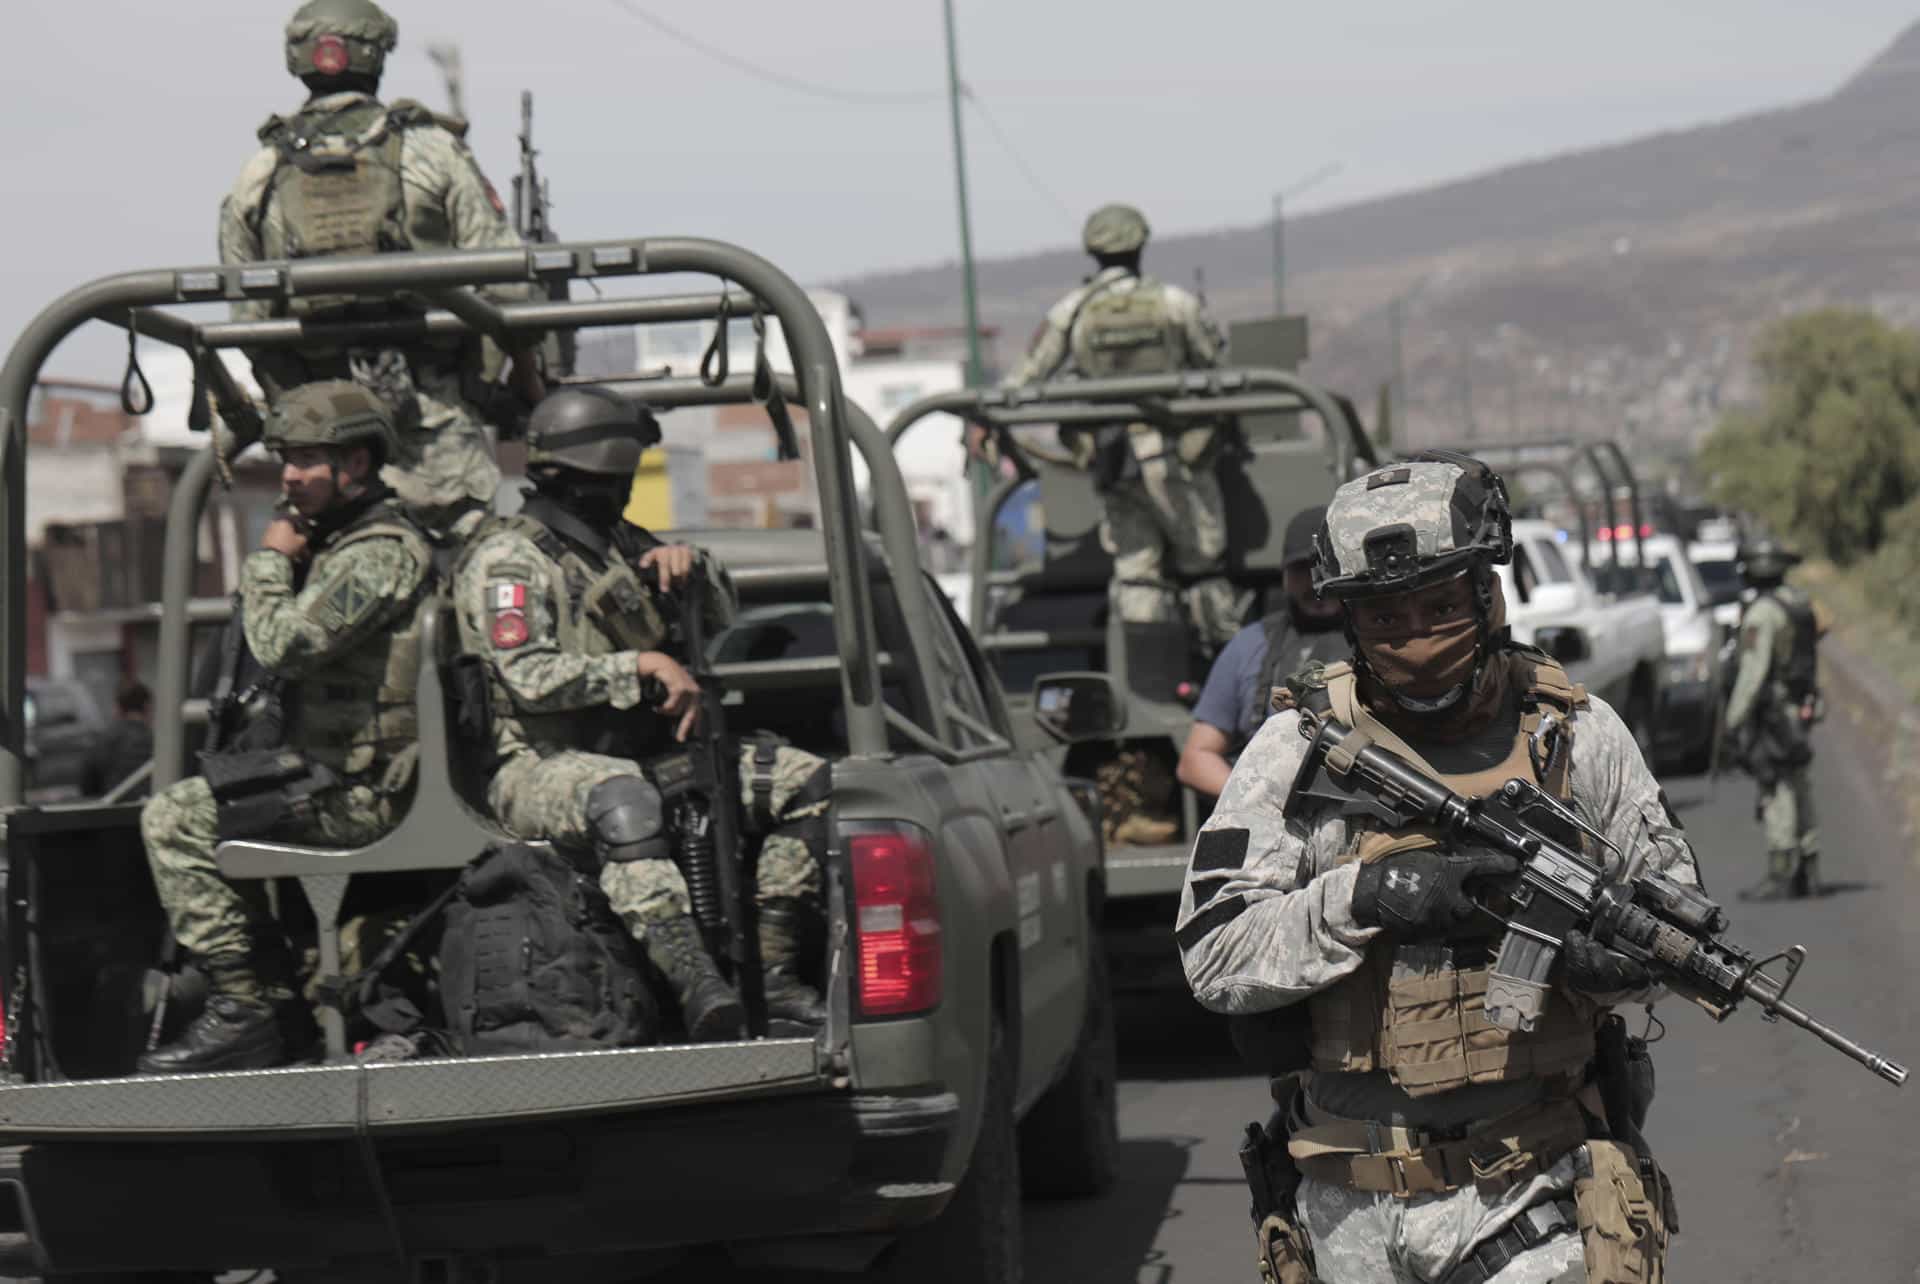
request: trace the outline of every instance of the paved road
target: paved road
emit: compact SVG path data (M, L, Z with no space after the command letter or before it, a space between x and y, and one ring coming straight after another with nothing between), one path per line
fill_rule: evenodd
M1920 1110L1911 1090L1894 1090L1810 1037L1742 1010L1720 1026L1691 1005L1672 999L1660 1009L1670 1031L1658 1049L1659 1091L1649 1129L1678 1187L1683 1230L1670 1257L1671 1279L1747 1284L1811 1280L1920 1284ZM1251 1279L1250 1237L1235 1148L1245 1122L1263 1113L1264 1083L1243 1075L1215 1022L1178 996L1123 1007L1123 1179L1111 1197L1098 1202L1027 1206L1027 1277L1036 1284L1192 1284ZM1697 777L1671 780L1668 790L1695 844L1710 892L1730 903L1736 940L1769 948L1804 942L1813 953L1793 995L1809 1009L1896 1059L1920 1063L1920 929L1920 872L1890 807L1874 794L1882 774L1847 745L1838 716L1823 728L1815 770L1835 893L1815 903L1746 906L1733 893L1759 872L1750 783L1726 777L1712 795Z

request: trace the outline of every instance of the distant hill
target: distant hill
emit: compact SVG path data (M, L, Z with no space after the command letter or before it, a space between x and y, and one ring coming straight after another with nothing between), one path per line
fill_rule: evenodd
M1391 373L1390 303L1401 296L1411 441L1627 431L1652 445L1690 440L1751 386L1746 356L1755 330L1781 312L1830 303L1872 306L1899 322L1920 320L1920 26L1916 24L1828 97L1780 109L1507 167L1452 183L1288 220L1289 301L1312 317L1313 374L1371 407L1374 388ZM1203 268L1214 310L1226 319L1266 312L1270 287L1270 228L1263 224L1159 239L1149 249L1149 270L1183 284ZM1003 364L1032 331L1046 305L1087 270L1077 246L978 264L983 322L1001 327ZM958 269L951 264L839 282L876 325L950 323L957 311Z

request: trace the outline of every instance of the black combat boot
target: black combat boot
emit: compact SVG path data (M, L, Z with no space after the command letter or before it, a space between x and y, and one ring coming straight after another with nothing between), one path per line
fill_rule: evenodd
M691 917L681 917L646 926L645 951L671 985L681 1007L682 1019L689 1039L697 1043L745 1038L745 1011L736 990L723 979L707 951L696 923Z
M205 959L202 966L208 978L209 992L204 1008L175 1041L145 1052L136 1063L137 1071L146 1075L269 1068L284 1061L284 1043L279 1012L258 972L245 956L225 956Z
M758 932L770 1034L807 1034L827 1023L828 1013L819 993L800 975L801 959L821 934L819 913L811 903L798 898L772 898L758 905Z
M1792 894L1798 898L1817 898L1824 895L1824 887L1819 876L1819 856L1816 851L1802 854L1792 878Z
M1795 890L1795 877L1799 864L1799 854L1789 849L1770 850L1767 874L1758 882L1738 893L1743 901L1764 902L1788 899L1800 894Z

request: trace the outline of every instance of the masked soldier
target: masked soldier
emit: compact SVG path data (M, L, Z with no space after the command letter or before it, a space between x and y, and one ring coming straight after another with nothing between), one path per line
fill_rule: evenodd
M376 98L385 58L397 45L398 23L370 0L307 0L286 26L286 66L312 94L292 118L270 117L258 132L261 145L220 207L219 246L223 263L422 250L514 247L521 243L464 139L466 123L403 99L388 107ZM380 392L393 409L402 444L387 478L414 515L437 533L471 526L491 499L500 479L473 400L483 389L489 349L472 339L458 338L364 347L321 341L295 348L260 349L249 354L270 401L284 388L322 378L350 378ZM340 296L297 300L290 314L311 321L377 320L420 312L417 302ZM529 402L540 396L539 370L531 350L514 353L512 385ZM235 317L249 321L276 314L275 304L244 302L234 305ZM489 287L497 300L527 298L528 288ZM224 436L222 450L229 457L250 443Z
M1316 542L1315 590L1343 605L1352 660L1312 670L1275 693L1275 710L1240 757L1193 850L1176 933L1191 987L1203 1006L1249 1021L1270 1017L1294 1033L1270 1071L1279 1112L1255 1137L1278 1156L1255 1182L1262 1276L1270 1280L1335 1284L1530 1284L1659 1280L1664 1242L1663 1186L1632 1120L1602 1122L1590 1076L1609 1004L1652 996L1646 968L1581 936L1568 940L1546 1009L1531 1032L1509 1032L1486 1020L1482 1003L1501 925L1477 904L1518 868L1505 854L1451 848L1422 829L1391 829L1317 767L1303 780L1302 710L1358 730L1464 795L1484 796L1516 776L1563 800L1630 858L1645 854L1649 869L1697 885L1693 860L1624 722L1543 653L1509 643L1497 564L1511 556L1510 519L1502 482L1475 459L1433 451L1340 486Z
M1092 470L1106 508L1102 542L1114 558L1113 609L1137 636L1159 636L1158 625L1175 618L1176 593L1170 571L1188 578L1188 607L1201 641L1210 651L1228 642L1241 625L1241 603L1222 571L1226 545L1222 494L1213 468L1216 430L1208 425L1170 433L1143 422L1074 434L1070 439L1078 463ZM1084 228L1083 243L1099 270L1052 308L1028 355L1006 381L1013 387L1072 375L1092 379L1204 369L1219 365L1226 341L1193 294L1141 274L1141 258L1150 230L1142 213L1127 205L1107 205L1092 213Z
M383 402L355 383L330 380L287 390L266 422L264 440L280 457L289 515L275 518L241 571L240 598L245 637L254 656L280 685L286 747L206 755L202 775L173 784L145 805L141 824L158 895L178 944L196 959L210 981L206 1008L177 1041L144 1055L139 1068L156 1073L251 1068L277 1064L284 1056L283 1024L293 997L289 951L266 910L259 883L229 884L212 859L218 840L259 835L344 848L364 846L392 829L404 811L418 751L415 700L421 610L432 586L432 547L379 478L394 447L394 431Z
M1817 642L1825 630L1809 597L1801 588L1784 583L1787 571L1800 557L1768 539L1739 552L1744 580L1759 594L1745 610L1741 622L1737 674L1726 714L1726 728L1759 789L1758 809L1768 844L1768 868L1762 880L1741 892L1743 899L1771 900L1820 894L1817 831L1808 771L1812 758L1810 730L1818 715Z
M666 545L621 518L643 448L658 438L658 427L635 406L609 392L578 387L553 393L535 410L528 430L528 474L534 487L521 514L484 522L455 568L455 590L465 651L487 661L493 767L487 803L514 834L590 849L601 863L600 883L614 909L676 990L691 1038L741 1038L744 1015L738 995L718 974L693 917L687 882L663 830L662 799L635 756L667 751L696 730L698 687L679 660L666 653L670 632L657 593L685 589L699 567L707 623L716 630L728 624L736 606L730 580L708 554L685 545ZM830 786L826 762L792 747L747 743L739 751L747 830L762 839L755 894L769 1018L815 1026L826 1018L818 993L800 978L802 944L820 936L821 863ZM644 678L660 683L666 694L650 714L642 707Z

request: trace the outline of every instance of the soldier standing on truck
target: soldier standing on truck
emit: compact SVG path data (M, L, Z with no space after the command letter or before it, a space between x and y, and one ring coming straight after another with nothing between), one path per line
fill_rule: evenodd
M1242 625L1243 603L1225 574L1226 533L1222 493L1213 467L1220 430L1209 423L1171 430L1136 421L1073 433L1068 439L1077 463L1091 471L1106 508L1101 541L1114 560L1113 609L1146 654L1160 654L1156 641L1176 615L1176 572L1187 581L1187 605L1200 643L1210 652L1226 644ZM1005 382L1011 387L1072 375L1090 379L1214 368L1221 363L1226 341L1195 295L1141 273L1141 260L1150 231L1145 217L1132 206L1113 204L1096 209L1085 225L1082 242L1099 269L1052 307L1028 354Z
M1738 552L1744 580L1759 594L1745 609L1740 626L1738 669L1726 714L1726 729L1743 764L1756 780L1759 793L1757 808L1768 846L1767 868L1762 880L1741 892L1742 899L1764 901L1820 895L1818 838L1809 772L1813 755L1809 733L1820 712L1816 645L1826 629L1805 590L1785 583L1786 572L1801 559L1773 540L1764 540Z
M286 66L312 94L292 118L270 117L258 132L260 147L219 209L219 250L223 263L423 250L519 247L498 196L464 141L467 124L405 99L386 106L376 97L385 58L397 45L398 24L371 0L307 0L288 21L285 36ZM486 341L460 337L412 340L401 346L355 346L344 340L248 353L270 402L284 390L316 379L349 378L377 391L392 407L401 442L386 479L416 518L438 535L468 530L491 500L500 480L475 399L485 391L492 350ZM296 300L289 314L309 321L363 321L420 314L418 302L341 296ZM513 353L510 387L530 405L543 392L536 354L529 346ZM274 304L243 302L233 305L236 319L255 320L278 314ZM527 286L493 286L486 293L501 301L530 297ZM228 459L251 443L222 433L221 452Z
M464 653L484 659L486 691L461 697L490 709L488 806L514 835L592 850L608 901L675 989L690 1038L708 1040L744 1037L744 1011L738 993L720 976L694 919L688 883L665 832L661 796L639 760L696 734L698 688L680 660L666 652L671 634L658 595L686 589L698 565L710 627L724 628L736 610L730 579L706 551L664 543L622 518L643 448L658 437L658 426L633 403L604 390L571 387L551 394L534 410L527 439L531 493L521 513L483 522L455 567L455 591ZM827 1017L819 995L802 977L811 945L824 939L822 871L830 780L826 762L791 746L749 742L740 745L740 776L749 832L762 838L755 894L769 1020L815 1027ZM651 716L641 709L646 678L665 687Z
M204 755L201 774L163 789L142 811L142 828L156 890L176 940L206 974L210 992L204 1011L175 1042L150 1051L138 1061L142 1073L166 1073L260 1068L281 1063L296 1011L290 951L266 908L262 884L232 885L219 873L212 854L220 840L259 836L349 848L367 845L396 826L404 810L417 753L415 698L421 612L433 585L430 541L379 477L397 445L383 401L351 381L327 381L284 391L266 422L263 441L281 457L286 511L272 522L242 568L239 597L247 645L277 684L286 727L284 744Z
M1604 1096L1652 1079L1629 1072L1636 1054L1609 1006L1652 997L1647 968L1582 936L1569 939L1553 994L1533 1031L1506 1031L1485 1019L1482 1001L1501 924L1475 905L1483 883L1518 871L1508 855L1451 848L1422 830L1390 828L1341 790L1322 764L1298 780L1309 746L1301 734L1302 708L1364 733L1461 793L1480 797L1519 776L1571 805L1624 855L1683 883L1698 884L1693 858L1624 722L1541 652L1509 643L1497 566L1512 555L1508 506L1502 481L1476 459L1430 451L1340 486L1317 540L1315 591L1342 604L1353 656L1294 682L1240 759L1192 851L1176 932L1190 986L1203 1006L1230 1015L1275 1014L1294 1023L1268 1068L1279 1109L1247 1142L1263 1279L1334 1284L1537 1284L1574 1278L1601 1284L1658 1279L1666 1234L1665 1187L1631 1118L1598 1120L1599 1099L1583 1088L1594 1068Z
M1314 661L1334 662L1349 653L1340 606L1316 598L1312 587L1313 541L1327 513L1324 505L1315 505L1296 513L1287 526L1283 546L1283 602L1278 609L1240 631L1215 660L1194 709L1194 720L1179 760L1178 777L1182 784L1209 796L1219 796L1235 759L1269 715L1273 689Z

